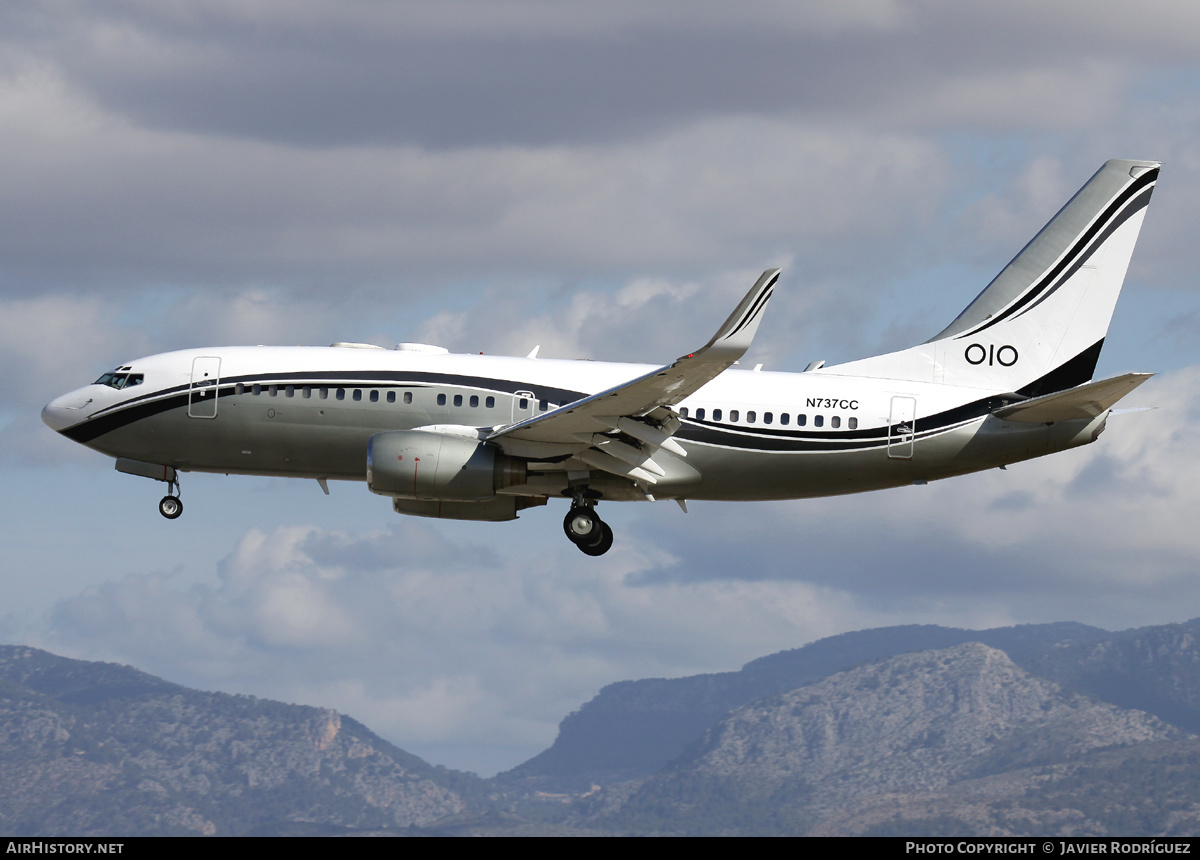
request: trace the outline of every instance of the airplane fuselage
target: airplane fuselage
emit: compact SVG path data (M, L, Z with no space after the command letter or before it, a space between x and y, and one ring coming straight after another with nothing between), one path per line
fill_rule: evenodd
M68 436L110 456L167 465L186 471L364 481L368 438L380 432L430 427L495 428L544 413L653 370L647 365L335 347L235 347L166 353L131 362L122 373L142 380L123 389L95 383L64 396L46 406L46 421ZM723 500L791 499L857 492L933 480L1015 462L1092 441L1103 427L1103 417L1044 425L1002 421L989 413L1015 397L1002 391L839 375L836 366L802 374L730 369L678 405L683 424L674 435L688 456L669 459L673 468L654 488L654 497ZM552 445L533 450L516 450L540 481L502 490L515 495L557 495L569 482ZM646 498L615 481L600 492L608 498Z

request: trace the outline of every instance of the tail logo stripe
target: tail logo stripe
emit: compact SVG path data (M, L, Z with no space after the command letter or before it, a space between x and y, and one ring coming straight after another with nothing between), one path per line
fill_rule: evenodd
M1080 255L1078 259L1060 279L1057 284L1015 316L1019 317L1033 309L1056 291L1087 262L1091 255L1097 249L1130 217L1148 205L1152 189L1147 189L1137 197L1127 209L1124 216L1111 222L1107 228L1098 236L1094 239L1086 253Z
M956 339L973 335L1009 318L1043 295L1053 283L1055 289L1080 267L1108 236L1129 218L1148 204L1153 187L1158 175L1158 168L1145 172L1117 197L1099 218L1077 238L1070 251L1049 271L1003 311L975 328L961 334Z

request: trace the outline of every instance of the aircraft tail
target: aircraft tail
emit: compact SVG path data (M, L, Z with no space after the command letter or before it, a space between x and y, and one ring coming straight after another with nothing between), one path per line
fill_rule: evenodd
M843 365L829 371L939 382L1017 392L1033 398L1090 382L1160 168L1158 161L1109 160L949 326L925 344L898 353Z

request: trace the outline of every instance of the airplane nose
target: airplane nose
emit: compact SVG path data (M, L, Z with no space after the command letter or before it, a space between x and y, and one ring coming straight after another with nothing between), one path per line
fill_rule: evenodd
M59 397L53 400L43 408L41 415L43 422L53 430L60 432L78 423L85 418L87 413L85 407L93 401L81 391L77 391Z
M62 431L68 424L68 420L64 414L65 410L55 405L56 400L45 406L41 412L41 417L43 421L47 426L56 431Z

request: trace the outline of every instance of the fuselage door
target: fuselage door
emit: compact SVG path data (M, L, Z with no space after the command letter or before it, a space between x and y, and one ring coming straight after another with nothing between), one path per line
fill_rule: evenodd
M916 414L916 399L910 396L892 396L891 401L891 409L889 425L888 458L911 459L913 454Z
M217 417L218 401L217 393L220 375L220 358L213 356L201 356L193 360L188 402L188 416L194 418L205 418L209 419Z

